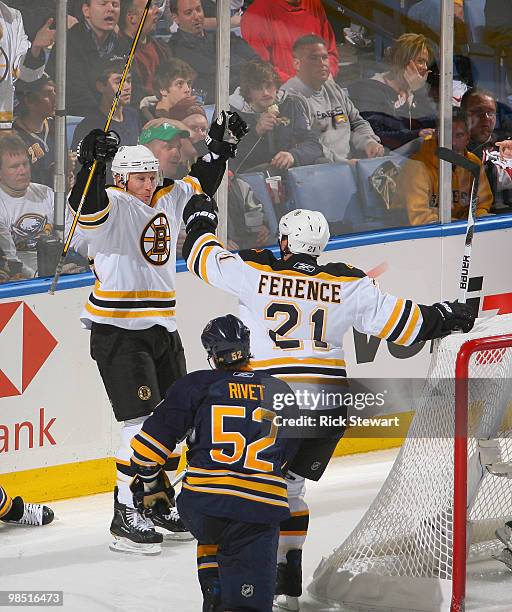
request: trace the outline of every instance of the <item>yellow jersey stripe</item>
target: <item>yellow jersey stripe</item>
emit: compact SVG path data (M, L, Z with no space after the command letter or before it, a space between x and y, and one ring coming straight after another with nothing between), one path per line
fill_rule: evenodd
M103 298L124 299L145 299L149 298L162 299L168 299L175 298L177 292L173 291L114 291L104 290L100 288L101 286L97 280L92 293L97 297Z
M217 478L213 477L207 478L196 478L192 477L187 474L187 482L192 485L220 485L229 486L229 485L260 492L267 493L281 497L287 498L287 489L277 486L264 484L253 481L243 481L245 480L229 477L223 477Z
M0 507L0 518L5 515L11 510L12 504L12 499L8 496L5 503L1 509Z
M175 309L165 310L145 310L141 311L129 310L124 311L106 310L101 310L87 303L86 302L85 308L89 313L99 317L114 318L133 318L156 317L174 317L176 313Z
M303 536L307 535L307 531L303 530L305 531L280 531L279 534L281 536Z
M263 271L272 273L283 276L296 276L305 278L326 280L338 282L352 282L362 280L362 277L336 276L324 272L320 272L315 275L309 275L291 270L274 270L271 266L254 262L248 260L244 260L244 263L256 269Z
M395 306L390 317L385 325L379 334L376 334L380 337L385 339L389 336L397 321L403 309L404 305L404 298L399 298L396 302Z
M111 203L109 199L109 202L106 208L101 210L97 213L95 213L88 215L80 214L80 215L79 219L82 221L87 223L92 222L98 221L105 216L109 212L111 208Z
M187 261L187 266L191 272L193 270L195 261L198 254L202 247L208 242L212 240L217 240L216 236L212 233L207 233L209 234L204 234L197 240Z
M210 569L214 569L219 567L217 562L212 562L208 563L202 563L198 565L198 570Z
M186 176L181 180L186 183L190 185L191 185L195 192L196 193L203 193L203 191L200 184L198 180L190 176Z
M197 549L197 557L209 556L216 555L218 550L218 545L202 545L198 544Z
M213 489L200 487L189 485L185 482L181 486L191 491L219 495L229 495L252 501L288 508L289 506L287 501L281 501L244 493L235 490L223 489Z
M200 267L200 276L205 282L209 284L209 280L207 274L207 260L210 253L214 247L214 245L211 245L204 248L201 253L200 258L201 256Z
M303 510L301 511L293 512L289 513L291 514L291 517L308 516L309 516L309 510Z
M169 193L174 189L175 185L175 183L172 184L160 190L154 195L150 204L150 207L155 207L155 206L160 199Z
M140 431L139 431L138 435L146 439L155 446L168 456L171 455L171 451L160 442L154 438L146 432L142 430Z
M250 360L250 366L254 368L259 368L280 365L321 365L333 367L346 367L346 363L345 360L323 358L302 358L280 357L282 358L277 358L265 360Z
M250 478L259 478L279 482L285 484L285 479L282 477L274 475L261 473L251 474L236 472L228 470L212 470L204 468L192 467L187 468L187 475L196 473L209 474L221 476L228 475L239 476L245 479Z
M399 338L396 341L397 344L403 345L407 343L411 336L413 332L418 321L420 315L420 311L419 307L415 304L412 315L406 328Z
M148 458L156 462L160 465L163 465L165 462L164 458L163 458L150 448L146 446L141 442L135 438L132 438L131 445L132 449L144 457Z

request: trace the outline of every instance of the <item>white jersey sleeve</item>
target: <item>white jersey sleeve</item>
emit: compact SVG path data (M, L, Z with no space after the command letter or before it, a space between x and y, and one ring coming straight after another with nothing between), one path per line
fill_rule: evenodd
M365 276L348 287L345 293L345 306L352 310L352 319L354 328L359 332L368 334L403 345L411 345L417 337L423 322L423 317L419 306L410 300L382 293L373 279Z
M213 233L203 233L194 243L187 258L187 265L188 269L210 285L226 291L237 297L241 297L243 283L246 266L240 256L225 249Z

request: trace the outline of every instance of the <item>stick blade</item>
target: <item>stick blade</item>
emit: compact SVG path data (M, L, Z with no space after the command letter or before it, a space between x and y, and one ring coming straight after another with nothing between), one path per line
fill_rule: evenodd
M480 164L473 162L467 158L463 155L461 155L450 149L445 147L438 147L437 154L440 159L449 163L453 165L461 167L469 171L475 178L479 177L481 168Z

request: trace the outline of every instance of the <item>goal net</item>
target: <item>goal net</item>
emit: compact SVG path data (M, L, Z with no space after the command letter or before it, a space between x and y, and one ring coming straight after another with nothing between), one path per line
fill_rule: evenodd
M436 342L424 390L417 402L416 411L404 444L381 490L360 522L342 545L320 563L308 588L311 595L322 602L357 609L424 611L450 610L453 589L462 600L452 605L451 610L463 610L466 552L468 560L488 558L503 547L495 537L494 530L512 518L512 478L494 476L482 463L478 440L498 439L502 463L512 462L512 385L512 315L504 315L480 320L469 334L453 334ZM469 341L473 351L467 362L468 374L455 377L456 362L464 368L461 346ZM485 342L490 337L494 345ZM457 548L462 559L457 560Z

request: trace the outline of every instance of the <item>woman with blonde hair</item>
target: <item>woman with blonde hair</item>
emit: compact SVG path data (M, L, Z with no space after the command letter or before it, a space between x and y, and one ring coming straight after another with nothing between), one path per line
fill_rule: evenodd
M431 71L430 67L434 60L434 50L429 40L421 34L406 33L399 37L388 50L386 56L389 66L386 72L375 74L372 78L355 82L349 88L350 97L365 119L369 121L374 131L380 138L383 145L392 150L418 137L431 136L435 130L437 111L427 92L427 79Z

